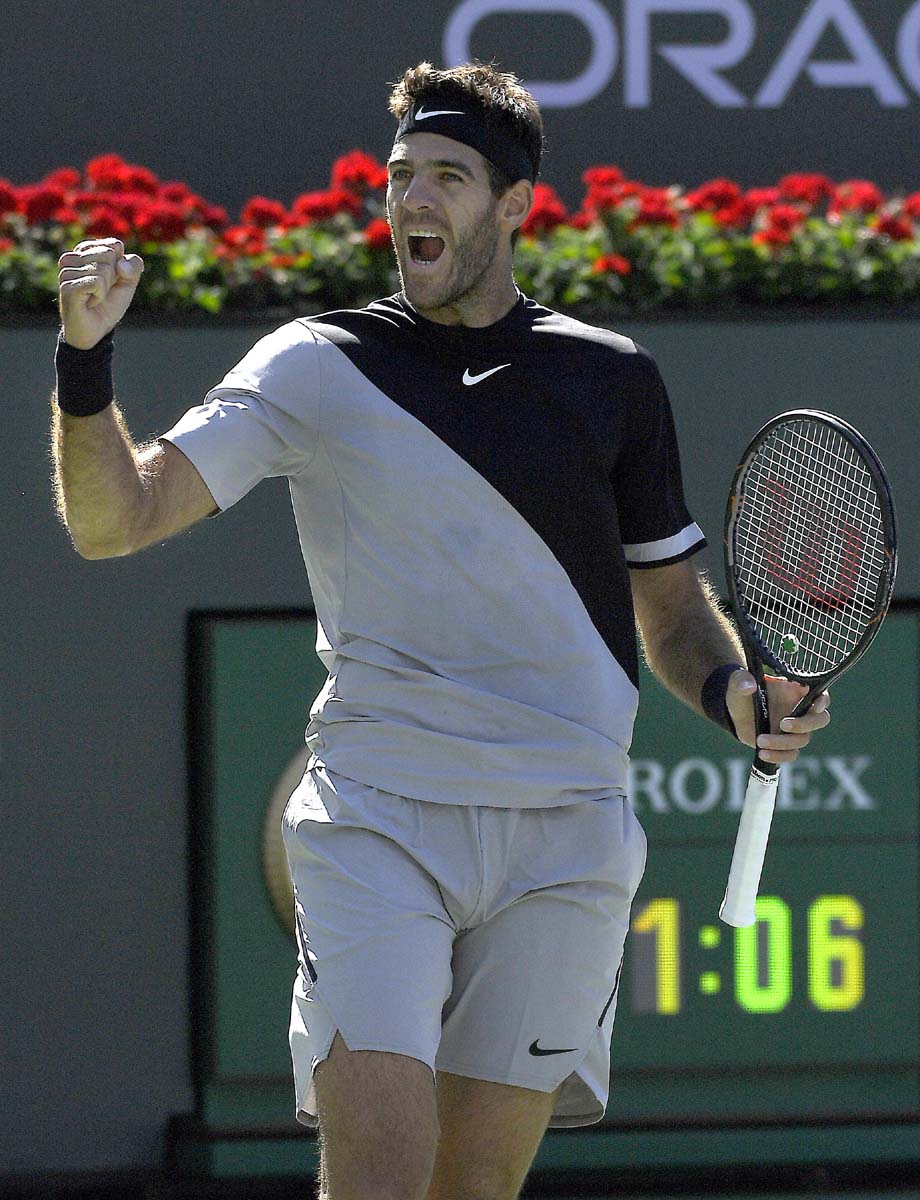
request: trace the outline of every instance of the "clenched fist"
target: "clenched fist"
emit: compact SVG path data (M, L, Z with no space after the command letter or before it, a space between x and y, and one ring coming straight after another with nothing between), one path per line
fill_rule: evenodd
M144 268L143 258L135 254L125 255L123 243L116 239L104 238L79 242L74 250L59 257L59 304L65 341L77 349L90 349L118 324L131 303Z

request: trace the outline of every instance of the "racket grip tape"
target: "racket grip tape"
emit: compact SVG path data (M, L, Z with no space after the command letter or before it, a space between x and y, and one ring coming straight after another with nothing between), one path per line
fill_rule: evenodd
M766 774L755 764L751 772L744 799L727 883L719 914L722 921L734 927L746 927L754 924L757 894L774 810L779 777L778 769Z

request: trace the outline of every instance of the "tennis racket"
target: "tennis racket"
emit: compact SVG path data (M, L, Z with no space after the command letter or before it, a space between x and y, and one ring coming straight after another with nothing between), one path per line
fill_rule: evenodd
M832 414L804 409L784 412L767 423L749 444L734 478L726 514L724 545L726 577L730 600L749 667L757 682L754 704L757 735L771 731L763 668L807 686L808 690L791 715L801 716L824 690L863 656L879 630L889 605L896 572L896 523L889 483L879 458L857 430ZM756 899L776 798L780 767L756 755L746 790L728 880L719 915L729 925L740 927L754 924Z

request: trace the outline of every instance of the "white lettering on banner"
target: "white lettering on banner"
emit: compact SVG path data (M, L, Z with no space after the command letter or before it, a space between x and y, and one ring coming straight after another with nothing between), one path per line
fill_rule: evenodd
M819 89L867 89L883 107L905 107L912 100L854 5L856 0L810 0L752 102L722 74L745 60L756 43L757 23L751 0L623 0L624 68L623 97L625 108L647 108L653 105L652 65L655 53L666 61L715 107L781 108L803 73ZM561 14L579 21L592 40L588 65L574 78L558 81L524 81L544 108L578 107L597 97L612 81L618 64L620 39L616 22L599 0L461 0L450 16L443 35L444 56L449 66L471 60L471 38L477 26L488 17L500 14ZM727 24L727 35L717 43L663 43L653 46L653 17L670 15L722 16ZM920 0L914 0L900 19L895 52L901 72L914 91L920 95ZM849 58L813 60L818 45L830 30L844 42Z
M852 807L869 810L876 807L876 801L859 783L857 776L862 775L871 762L869 756L859 756L852 760L834 756L824 759L826 768L838 782L839 786L826 800L824 805L825 809L835 811L840 809L848 799L852 803Z
M619 41L616 27L599 0L462 0L450 17L443 35L444 55L449 66L462 64L471 60L470 41L473 30L485 17L502 13L562 13L575 18L585 26L591 39L591 57L584 71L574 79L563 82L528 82L527 86L542 106L549 108L577 107L593 99L607 86L616 69L619 50Z
M739 812L742 806L751 764L748 758L733 757L717 761L700 758L683 759L670 767L652 759L633 759L630 766L629 795L637 813L667 814L681 812L696 816L715 810ZM861 778L873 763L869 756L860 755L848 758L840 756L813 757L805 756L783 766L780 774L776 804L777 810L793 812L857 810L872 811L878 808L878 800L864 788Z
M629 770L628 793L637 814L647 810L657 813L668 813L670 805L667 798L666 773L662 764L653 760L632 759Z
M679 763L671 773L669 790L671 798L676 807L685 812L693 814L707 812L717 804L722 792L722 780L718 768L707 759L687 759Z
M624 85L625 103L628 108L645 108L651 106L651 17L656 14L697 13L707 12L721 14L729 22L729 36L717 45L698 46L662 44L657 51L717 107L742 107L748 103L745 97L717 73L741 62L753 47L756 33L755 21L744 0L712 0L708 3L700 3L695 0L628 0L625 12L625 78Z
M785 765L781 771L777 793L776 806L778 810L793 811L817 811L821 805L821 796L815 785L815 780L821 774L822 764L820 759L805 757Z
M848 0L813 0L757 95L755 102L759 107L780 107L804 68L815 86L825 88L868 87L874 91L880 103L886 107L906 106L909 102L908 97L873 40L867 28ZM809 62L809 58L826 30L832 23L852 54L852 60Z
M920 4L915 3L902 20L897 39L897 56L902 72L915 90L920 94Z

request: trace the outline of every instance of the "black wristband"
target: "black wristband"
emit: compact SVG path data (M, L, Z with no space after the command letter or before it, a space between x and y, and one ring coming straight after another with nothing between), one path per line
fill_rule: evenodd
M59 333L55 354L56 388L57 405L63 413L79 417L93 415L106 409L114 401L114 389L112 372L113 336L112 330L92 348L85 350L75 348L66 343L62 329Z
M703 686L701 693L701 702L706 715L715 723L723 728L737 738L737 733L726 703L726 697L729 678L735 671L744 669L739 663L729 663L718 667L710 673Z

